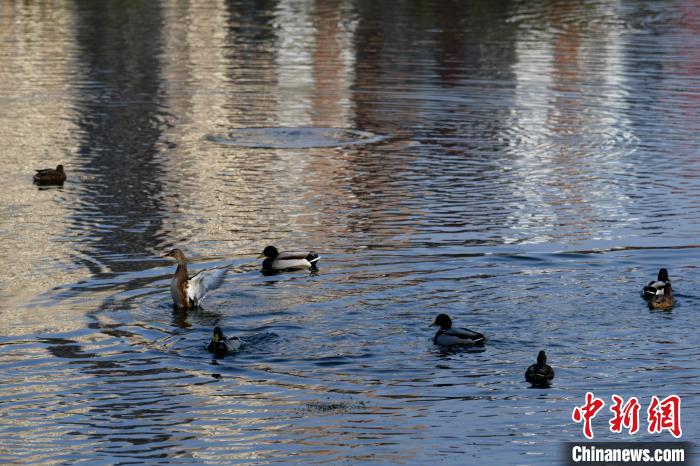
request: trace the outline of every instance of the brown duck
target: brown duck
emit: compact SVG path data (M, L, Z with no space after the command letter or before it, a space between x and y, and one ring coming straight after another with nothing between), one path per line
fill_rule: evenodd
M44 169L36 170L36 173L33 178L35 183L40 184L62 184L66 179L66 175L63 166L59 164L55 169Z
M654 295L648 302L649 309L656 310L669 310L673 307L675 303L675 299L672 294L672 288L670 282L666 282L663 288L663 293Z
M199 272L191 277L188 276L187 265L187 260L184 254L181 250L176 248L163 255L163 257L172 257L177 261L178 265L174 275L171 281L171 294L174 306L178 308L182 308L186 309L198 307L208 292L218 287L222 284L226 269L218 268L207 269Z

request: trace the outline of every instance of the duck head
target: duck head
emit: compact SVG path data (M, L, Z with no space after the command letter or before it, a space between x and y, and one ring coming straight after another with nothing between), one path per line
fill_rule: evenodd
M269 258L274 260L279 254L278 250L273 246L266 246L259 258L260 258L264 257Z
M60 173L64 173L64 169L62 164L59 164L58 166L57 164L56 171Z
M170 257L175 259L178 263L179 264L183 264L183 265L187 263L184 253L180 250L180 249L176 248L162 255L164 256L161 257Z
M659 271L657 279L659 281L665 282L669 281L669 279L668 272L666 268L661 268Z
M211 341L208 346L208 350L213 352L219 355L224 355L227 351L225 341L225 337L220 327L217 325L214 329Z
M452 326L452 322L450 317L446 314L440 314L435 318L434 322L429 326L438 326L443 330L449 330Z
M544 350L540 350L542 351L539 351L537 359L537 364L541 366L545 365L547 360L546 355Z
M212 339L212 341L215 345L220 342L224 340L224 336L222 331L220 327L217 325L214 329Z

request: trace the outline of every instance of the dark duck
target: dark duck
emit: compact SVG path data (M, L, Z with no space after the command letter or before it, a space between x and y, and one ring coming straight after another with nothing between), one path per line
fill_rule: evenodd
M33 177L34 182L41 185L61 185L66 179L66 175L63 166L59 164L55 169L47 168L49 169L38 169Z
M483 334L464 328L456 328L452 327L452 320L447 314L439 314L431 325L440 327L433 339L434 345L444 346L467 345L467 346L482 345L486 342Z
M237 337L226 337L223 333L222 329L217 325L214 329L212 339L208 345L207 350L210 352L214 353L218 356L222 356L228 353L238 351L241 345L241 340Z
M544 350L542 350L538 353L537 362L528 367L525 373L525 380L530 383L533 387L542 388L550 387L549 386L554 377L554 371L550 365L546 364L547 358Z

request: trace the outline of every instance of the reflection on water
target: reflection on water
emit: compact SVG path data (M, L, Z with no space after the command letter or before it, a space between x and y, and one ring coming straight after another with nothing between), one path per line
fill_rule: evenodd
M692 1L658 2L404 2L391 9L365 1L164 2L47 4L19 1L0 3L0 151L6 181L0 196L0 293L1 462L70 463L89 458L101 462L261 464L272 462L454 464L489 459L504 464L558 464L558 443L582 438L569 413L587 389L602 398L678 394L683 398L684 435L697 438L699 406L693 384L699 370L693 316L699 209L698 85L700 8ZM239 128L328 127L386 135L377 144L279 150L218 144L210 138ZM157 255L177 244L192 258L191 269L230 265L224 285L208 297L205 310L173 313L167 288L174 266ZM323 256L319 272L261 276L254 258L266 244L316 250ZM440 351L431 346L429 324L439 311L488 335L485 351ZM638 297L640 285L654 277L660 265L669 267L679 303L671 313L649 312ZM527 390L522 373L544 347L558 375L551 390ZM246 342L241 353L214 360L205 348L215 322ZM62 188L40 190L30 182L34 168L65 164L69 179ZM603 421L594 427L598 439L613 440Z
M369 144L382 141L385 137L365 131L335 128L307 127L255 127L253 128L237 128L225 135L208 137L209 141L233 146L269 149L296 149L330 147L341 147L358 144Z

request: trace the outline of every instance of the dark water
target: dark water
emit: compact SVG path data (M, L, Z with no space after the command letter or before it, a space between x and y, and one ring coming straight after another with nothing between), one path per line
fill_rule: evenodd
M645 410L650 396L681 395L684 440L700 436L700 336L697 325L700 198L700 4L692 1L351 2L276 1L234 2L76 2L0 2L0 157L3 169L0 211L0 462L47 464L211 464L487 464L558 465L560 442L584 440L570 413L589 389L610 404L610 395L637 396ZM272 133L262 135L289 149L244 148L216 142L234 128L316 127L366 131L385 138L372 144L304 148ZM230 265L226 281L197 312L173 313L168 282L175 266L158 255L176 245L192 257L193 269ZM321 252L320 272L261 276L254 258L266 244ZM439 311L489 337L485 351L441 351L432 346L429 324ZM678 303L672 312L649 312L637 293L662 265L669 268ZM246 343L241 353L214 361L204 348L216 320ZM528 390L522 373L544 347L558 375L551 390ZM69 177L63 188L39 189L30 182L33 169L64 163ZM607 431L608 406L593 423L596 440L623 440L631 437ZM671 440L670 434L639 434L632 439Z

